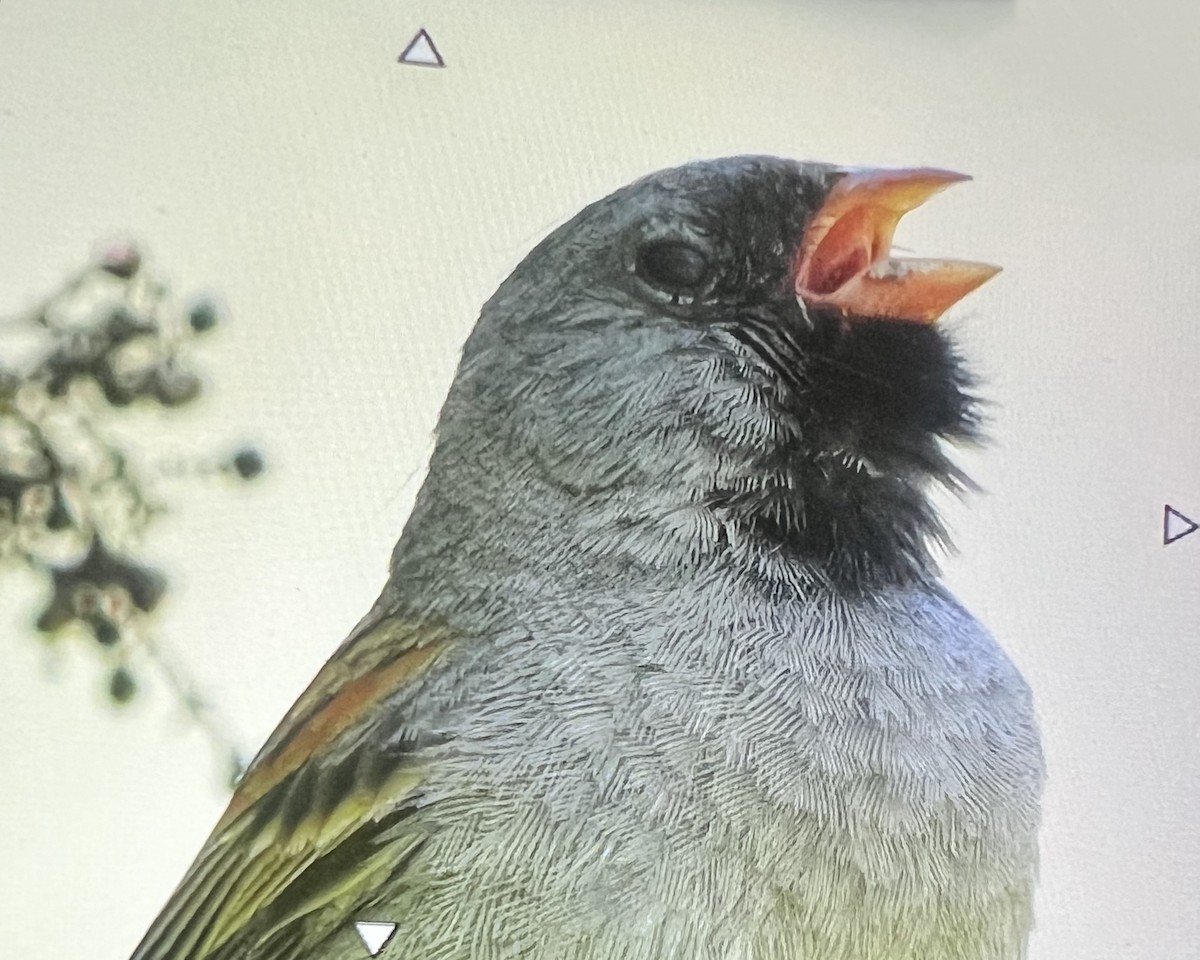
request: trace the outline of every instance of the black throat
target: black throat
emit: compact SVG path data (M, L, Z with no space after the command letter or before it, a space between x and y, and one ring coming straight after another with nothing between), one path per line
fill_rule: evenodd
M744 335L738 339L760 358L772 384L771 399L782 421L792 426L784 443L748 455L747 482L732 490L711 490L711 507L744 536L805 566L840 589L859 590L938 578L934 549L948 547L946 532L929 495L936 484L959 493L973 486L946 454L946 442L978 442L981 423L972 380L948 337L935 326L883 320L846 320L831 314L797 316L787 309L786 316L750 312L738 320Z

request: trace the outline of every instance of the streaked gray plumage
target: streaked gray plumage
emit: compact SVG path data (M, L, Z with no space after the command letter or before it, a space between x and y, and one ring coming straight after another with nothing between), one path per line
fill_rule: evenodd
M926 487L967 485L942 448L976 435L970 383L943 332L931 325L852 316L798 301L791 287L797 250L843 170L760 157L705 162L653 175L588 208L538 246L486 304L445 404L428 477L393 557L392 574L378 602L272 736L204 850L138 951L134 960L348 960L365 956L355 919L399 924L382 957L430 960L1013 960L1023 956L1031 919L1042 760L1028 686L994 640L942 587L927 546L942 536Z

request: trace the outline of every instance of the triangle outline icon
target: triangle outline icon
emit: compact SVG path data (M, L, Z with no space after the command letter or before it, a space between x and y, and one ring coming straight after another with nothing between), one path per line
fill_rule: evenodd
M412 65L436 67L445 67L445 62L425 29L421 28L409 43L399 57L399 62Z
M1192 519L1169 505L1165 505L1163 527L1163 545L1169 545L1197 531L1200 527L1200 523Z
M371 957L377 956L388 944L397 930L397 923L380 921L355 921L355 929Z

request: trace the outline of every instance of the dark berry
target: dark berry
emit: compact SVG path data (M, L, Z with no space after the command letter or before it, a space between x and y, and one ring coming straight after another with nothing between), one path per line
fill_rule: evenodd
M202 300L194 305L189 312L189 323L193 330L198 333L206 332L215 327L218 321L218 312L215 304L207 300Z
M237 474L243 479L251 479L259 475L263 470L265 465L261 454L253 448L247 448L238 452L232 459L232 465Z
M104 646L109 647L116 645L120 638L119 632L114 624L108 619L101 617L97 617L92 620L91 624L94 635L99 643Z
M109 687L109 694L114 703L123 704L129 702L137 692L136 683L131 673L125 667L118 667L110 674Z

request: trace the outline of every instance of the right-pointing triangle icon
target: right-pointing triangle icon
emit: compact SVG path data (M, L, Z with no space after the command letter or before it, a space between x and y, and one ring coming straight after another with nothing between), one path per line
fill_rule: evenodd
M416 34L399 57L399 62L414 65L444 67L445 63L426 30L422 28Z
M1163 541L1164 545L1170 544L1200 529L1200 522L1195 521L1188 517L1169 505L1166 505L1164 510Z
M354 924L357 931L371 957L377 956L386 947L396 930L398 924L390 922L368 921L359 921Z

